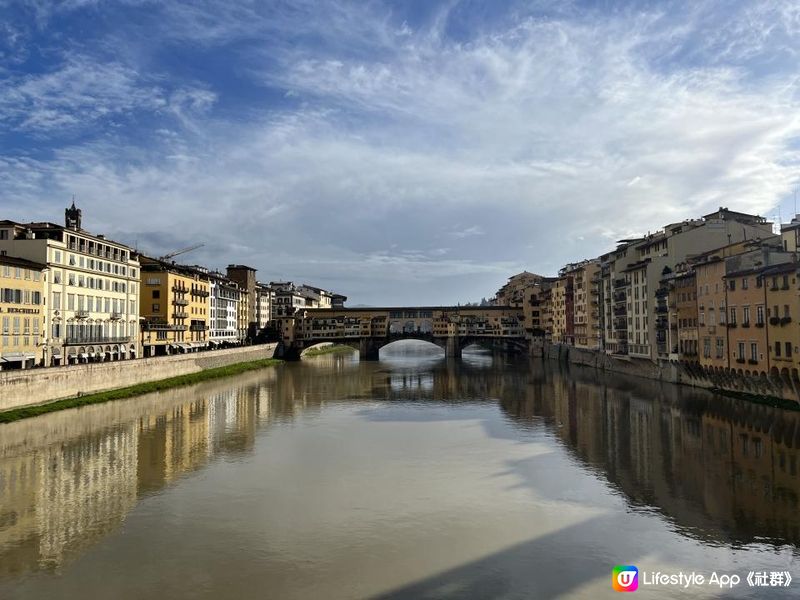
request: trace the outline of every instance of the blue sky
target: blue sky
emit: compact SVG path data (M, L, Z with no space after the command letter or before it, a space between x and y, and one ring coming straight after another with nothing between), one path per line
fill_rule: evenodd
M200 242L207 244L185 259L219 268L232 261L258 267L260 280L294 279L341 291L355 303L447 304L489 296L509 275L524 269L553 275L563 263L597 255L613 247L615 240L724 207L788 219L793 211L793 191L798 183L800 7L796 2L404 2L253 2L109 0L0 1L0 208L4 219L60 221L73 193L89 228L158 254Z

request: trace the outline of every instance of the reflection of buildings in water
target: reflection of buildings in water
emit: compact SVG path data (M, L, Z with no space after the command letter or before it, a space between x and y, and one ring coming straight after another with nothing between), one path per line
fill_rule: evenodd
M49 446L40 464L40 492L36 500L37 519L39 523L40 559L42 563L55 566L61 563L66 554L75 552L101 538L116 528L136 502L137 490L136 473L137 451L135 430L133 426L111 430L93 438L83 438L73 444L61 447Z
M191 402L173 406L169 412L158 415L148 415L139 421L139 443L138 478L141 491L159 490L183 474L200 468L208 462L210 450L208 404L206 400L198 400Z
M769 408L697 391L688 391L649 382L633 383L624 379L624 389L612 378L599 378L596 373L571 372L569 378L557 375L550 378L533 370L543 390L533 395L553 396L554 407L545 402L535 411L518 406L515 401L501 403L505 411L519 419L554 417L556 435L583 460L602 469L609 480L620 487L632 501L658 507L680 527L702 537L751 541L757 537L771 537L779 541L800 542L798 447L800 443L800 413Z
M116 529L136 503L138 494L159 490L184 474L201 468L218 453L251 448L255 438L258 391L263 389L249 384L230 390L230 382L218 382L157 395L58 413L5 426L0 458L0 577L40 567L55 567ZM84 426L88 417L95 425L91 432Z
M414 391L429 391L433 390L434 382L434 377L433 373L406 372L404 373L391 374L389 377L389 387L393 392Z
M0 461L0 576L22 571L26 562L38 562L39 556L38 543L39 523L37 522L36 499L40 489L39 481L41 474L39 455L31 454L7 458Z
M52 567L61 564L65 556L76 552L115 529L136 502L136 434L133 426L120 427L65 443L47 446L33 453L0 459L0 566L0 574L23 571L35 566Z

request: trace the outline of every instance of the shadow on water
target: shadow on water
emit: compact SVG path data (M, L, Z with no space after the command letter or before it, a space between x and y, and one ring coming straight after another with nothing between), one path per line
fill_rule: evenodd
M599 578L610 577L610 569L590 553L575 554L575 548L581 547L587 538L602 539L605 533L619 528L624 517L600 516L517 545L426 579L378 596L382 600L430 600L476 598L533 598L545 600L564 596L586 584ZM568 563L568 574L564 567ZM541 574L538 578L533 572Z

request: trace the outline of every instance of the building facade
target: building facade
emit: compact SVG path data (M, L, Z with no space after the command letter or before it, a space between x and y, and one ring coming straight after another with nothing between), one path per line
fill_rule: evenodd
M208 274L193 267L182 266L141 255L142 278L141 283L142 341L144 356L157 356L198 350L207 346L210 321L209 297L210 293L210 283Z
M82 213L74 204L65 211L65 227L48 222L22 224L10 221L0 221L0 251L44 265L48 268L45 302L48 330L42 350L42 362L49 365L134 358L139 354L139 262L133 250L127 246L107 239L102 235L93 235L82 228Z
M45 353L47 328L47 313L45 304L47 269L46 265L6 255L0 255L0 342L0 370L29 368L44 364L46 357Z
M230 280L223 274L216 272L209 272L209 299L208 309L209 319L208 342L209 346L214 348L239 344L242 340L240 324L240 304L243 294L236 283Z

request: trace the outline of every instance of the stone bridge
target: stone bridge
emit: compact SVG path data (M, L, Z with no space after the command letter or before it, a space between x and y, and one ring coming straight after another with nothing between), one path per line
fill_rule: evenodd
M283 353L286 358L297 358L303 350L321 343L333 343L349 345L359 350L361 360L377 360L380 348L396 341L407 339L428 341L444 349L448 356L458 357L467 345L478 344L505 351L524 351L526 347L521 309L492 306L488 307L402 307L380 308L300 309L292 317L281 319L279 324L283 345Z

